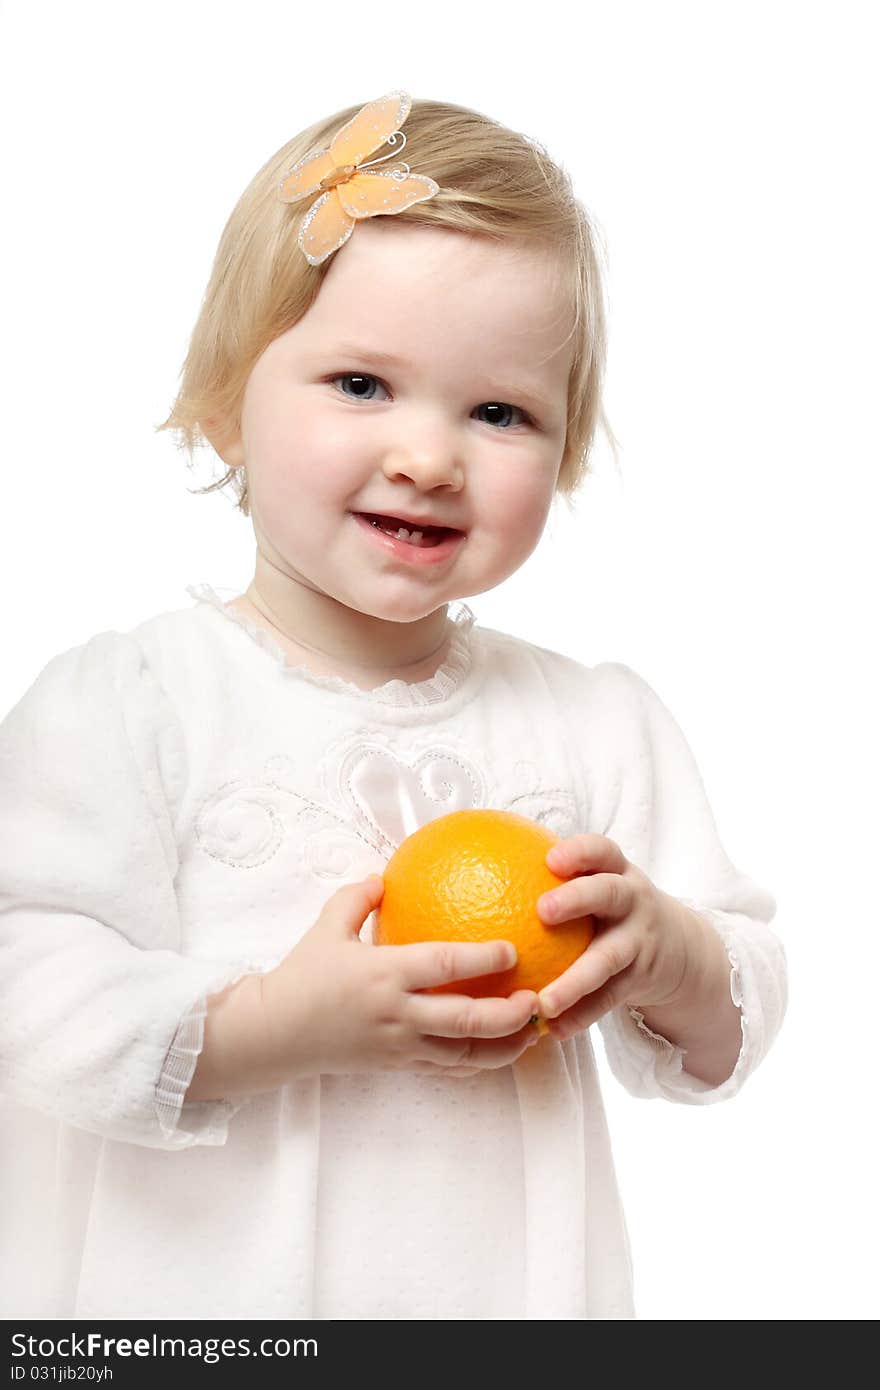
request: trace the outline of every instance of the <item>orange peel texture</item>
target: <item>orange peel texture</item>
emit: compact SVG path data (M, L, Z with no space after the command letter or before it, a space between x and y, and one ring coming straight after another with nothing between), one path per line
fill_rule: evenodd
M544 925L537 911L537 898L566 881L552 872L545 862L547 852L560 838L541 825L516 813L489 809L457 811L434 819L406 838L389 860L383 875L385 886L373 938L376 945L398 945L428 941L483 941L501 939L513 942L519 955L515 965L504 971L431 987L427 992L465 993L475 997L506 996L521 988L539 991L566 970L589 945L595 930L592 917L587 916L551 926ZM545 1020L538 1018L538 1031L543 1034L549 1031Z

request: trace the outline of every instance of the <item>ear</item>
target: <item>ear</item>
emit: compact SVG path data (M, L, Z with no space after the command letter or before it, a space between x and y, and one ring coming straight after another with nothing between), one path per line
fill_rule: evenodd
M199 420L199 428L219 456L229 467L236 468L244 466L246 461L240 430L232 428L225 422L215 417Z

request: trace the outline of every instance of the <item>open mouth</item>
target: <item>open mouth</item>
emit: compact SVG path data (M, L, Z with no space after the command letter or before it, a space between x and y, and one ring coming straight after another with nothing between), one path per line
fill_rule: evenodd
M449 537L462 535L463 533L452 528L435 526L414 527L398 518L374 514L355 513L360 517L385 534L421 548L428 548L436 546Z

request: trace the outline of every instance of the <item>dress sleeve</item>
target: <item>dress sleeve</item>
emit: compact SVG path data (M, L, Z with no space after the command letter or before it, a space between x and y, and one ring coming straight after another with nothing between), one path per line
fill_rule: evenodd
M649 684L627 665L607 662L595 670L614 686L605 705L622 721L611 740L617 772L610 780L614 789L603 830L658 887L689 905L717 931L728 953L731 998L741 1013L742 1044L734 1072L718 1086L684 1072L685 1051L648 1029L640 1011L623 1005L598 1020L609 1065L615 1076L632 1095L695 1104L712 1103L733 1097L764 1058L782 1023L787 1004L787 973L784 946L769 925L777 910L774 897L732 865L722 845L697 764L679 725Z
M248 971L229 962L189 958L180 952L180 924L174 882L178 866L175 818L185 775L185 747L175 712L133 635L107 631L52 659L0 725L0 1091L21 1104L95 1134L164 1150L226 1142L228 1120L242 1102L182 1102L201 1047L205 999Z

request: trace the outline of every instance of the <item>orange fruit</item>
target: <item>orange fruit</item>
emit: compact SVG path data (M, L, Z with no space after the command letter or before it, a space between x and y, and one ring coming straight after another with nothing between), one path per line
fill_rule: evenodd
M538 991L562 973L586 948L594 935L593 919L589 916L547 927L536 909L539 896L564 882L545 863L546 854L559 838L542 825L515 813L490 809L457 811L434 819L407 837L388 861L384 873L384 894L378 910L374 943L396 945L428 941L477 941L503 939L513 942L519 955L515 966L501 972L428 988L428 992L456 992L476 996L507 996L521 987Z

